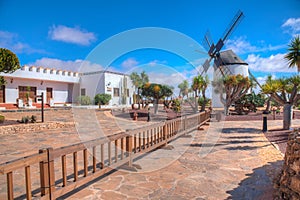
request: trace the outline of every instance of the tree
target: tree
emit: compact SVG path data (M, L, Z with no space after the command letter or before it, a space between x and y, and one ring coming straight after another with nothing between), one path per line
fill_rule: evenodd
M154 100L154 113L157 114L158 110L158 105L159 99L161 99L165 97L169 97L172 96L173 92L170 86L158 84L156 83L146 83L142 88L142 95L148 97L153 98Z
M182 94L182 97L187 96L188 98L189 88L189 84L187 80L184 80L183 82L178 85L179 90L180 88L179 95L180 97Z
M134 72L133 71L130 75L130 78L137 91L137 96L136 100L137 99L134 103L137 103L138 101L139 110L140 108L140 91L143 86L144 85L149 82L149 78L147 74L146 74L144 70L140 75L138 73Z
M289 67L293 67L296 66L298 70L298 74L300 71L300 37L299 35L294 38L293 38L291 42L288 46L289 46L288 50L289 52L283 57L287 60L288 60Z
M203 76L199 75L193 78L192 86L191 87L195 94L195 107L193 109L196 113L198 110L198 96L201 92L203 100L201 106L201 111L204 111L205 109L205 105L207 104L206 91L207 88L209 84L209 80L208 76Z
M248 77L245 77L240 74L236 75L230 75L226 76L222 79L219 80L212 83L215 88L215 92L220 94L220 99L224 106L224 114L228 116L228 111L231 104L232 104L242 97L247 94L248 90L251 86L250 81ZM224 96L225 93L225 98Z
M300 96L298 93L300 89L300 76L295 76L288 78L270 79L263 85L262 86L262 92L271 96L271 98L279 104L284 106L283 117L283 129L289 129L291 126L292 110L292 106L297 104L298 100L300 100Z
M109 94L98 94L94 97L95 105L104 105L108 104L111 99L111 95Z
M12 73L21 67L20 64L18 57L12 52L9 50L4 48L0 48L0 72L7 73ZM0 76L0 85L4 85L6 83L4 79L4 77Z
M191 87L191 88L194 92L195 93L194 106L191 105L193 104L190 104L192 107L195 113L196 112L198 111L198 94L200 82L200 78L198 77L201 75L194 77L193 80Z
M209 79L207 75L205 77L201 76L198 76L199 82L199 92L200 90L202 95L203 101L201 107L201 111L204 111L205 109L205 105L207 104L206 91L207 88L209 84Z

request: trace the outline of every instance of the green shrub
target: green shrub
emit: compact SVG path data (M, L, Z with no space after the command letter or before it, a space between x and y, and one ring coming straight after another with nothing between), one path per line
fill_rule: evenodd
M24 124L31 123L36 123L37 121L37 117L34 115L30 116L32 117L26 116L24 116L20 119L22 120L17 120L17 122L22 123L26 123Z
M0 116L0 123L3 123L5 120L5 116L1 115Z
M21 123L26 123L26 124L30 121L30 117L28 116L23 116L20 121L17 121Z
M77 103L83 105L90 105L91 104L91 100L89 96L78 96L76 100Z
M111 99L111 95L109 94L98 94L94 97L95 105L104 105L108 104Z
M178 112L182 111L181 110L181 103L178 99L174 99L173 101L172 99L172 110L177 113Z
M198 100L198 105L201 106L202 106L203 102L204 102L204 98L203 97L199 97ZM206 99L205 106L210 106L211 102L211 99L207 98Z
M32 115L31 118L30 122L31 121L33 123L35 123L37 121L37 117L34 115Z

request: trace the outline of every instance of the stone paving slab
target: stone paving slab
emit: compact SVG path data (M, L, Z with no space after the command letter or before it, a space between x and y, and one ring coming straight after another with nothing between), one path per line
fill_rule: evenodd
M272 199L273 189L272 181L275 176L281 167L283 158L279 151L272 146L266 139L259 129L253 126L262 122L225 122L222 132L217 140L210 138L207 134L212 130L207 125L204 130L191 133L192 137L182 137L171 143L175 148L172 150L160 149L150 153L139 160L134 162L139 165L143 168L137 172L131 172L119 170L101 180L89 185L84 189L61 199L198 199ZM208 148L210 152L207 154L203 154Z
M66 196L60 199L272 199L272 179L281 167L283 156L269 143L261 132L262 121L236 122L215 123L211 122L210 126L205 126L204 130L192 132L191 137L181 137L170 144L174 146L173 150L160 149L151 153L136 161L142 168L135 173L122 170L118 170L114 173L85 187L81 190L75 191L72 195ZM0 162L6 161L34 153L39 149L51 146L55 148L79 142L83 139L90 139L94 135L79 136L75 127L72 129L63 129L14 135L0 136ZM96 112L96 117L101 128L105 134L112 134L116 132L150 124L146 122L137 122L114 118L108 113ZM71 117L73 113L67 112L55 113L54 120L64 119L64 116ZM282 126L282 121L269 121L269 128ZM0 194L5 191L1 176L0 181ZM91 130L95 127L85 126L86 130ZM91 114L83 111L82 116ZM83 124L90 121L82 119ZM299 121L294 121L299 125Z

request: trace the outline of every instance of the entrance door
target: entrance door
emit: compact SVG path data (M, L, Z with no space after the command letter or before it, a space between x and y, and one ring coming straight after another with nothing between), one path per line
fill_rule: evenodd
M5 85L1 85L3 86L0 86L0 103L5 103Z
M47 92L46 96L47 100L47 103L50 104L50 99L53 98L52 93L52 88L46 88L46 92Z

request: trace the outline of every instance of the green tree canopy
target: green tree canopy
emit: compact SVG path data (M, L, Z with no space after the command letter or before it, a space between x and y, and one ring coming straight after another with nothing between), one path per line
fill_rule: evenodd
M161 99L165 97L169 97L172 96L173 92L170 86L158 84L156 83L147 83L143 86L142 91L142 95L149 98L149 97L154 99L155 101L155 113L157 113L158 109L158 103L159 99Z
M188 97L189 89L189 84L187 80L184 80L183 82L178 85L179 90L180 88L179 95L179 96L182 95L183 97L186 96Z
M0 48L0 72L7 73L12 73L21 67L20 64L18 57L11 51L7 49L3 48ZM5 81L3 77L1 75L0 80L0 85L6 84L5 83Z
M142 91L142 95L144 96L153 98L158 100L164 97L168 97L172 96L173 92L170 86L158 84L156 83L147 83L143 86Z
M285 78L273 79L269 76L265 84L262 85L262 92L266 94L270 94L273 100L274 99L278 104L283 105L287 103L294 104L300 99L300 95L298 94L300 89L300 76L296 75L289 78Z
M285 56L285 59L288 61L289 67L294 67L295 65L298 69L298 72L300 72L300 37L299 35L292 39L291 43L290 43L288 48L288 52Z
M104 105L108 104L111 99L111 95L109 94L97 94L94 98L95 104L98 105Z

